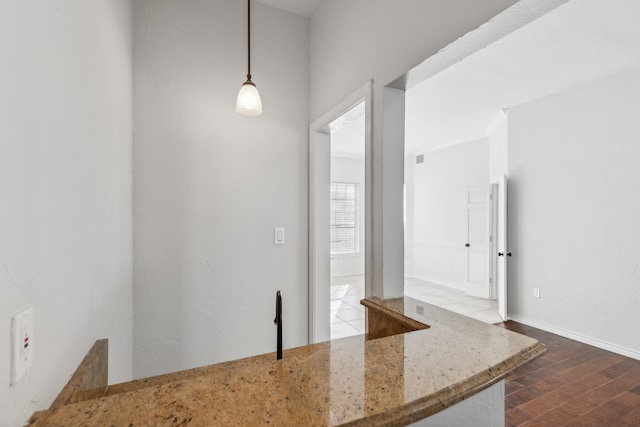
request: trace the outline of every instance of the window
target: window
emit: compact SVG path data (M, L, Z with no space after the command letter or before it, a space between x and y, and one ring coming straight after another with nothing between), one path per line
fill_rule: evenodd
M330 190L330 251L332 255L342 255L357 254L360 252L358 218L358 202L359 184L355 183L340 183L332 182Z

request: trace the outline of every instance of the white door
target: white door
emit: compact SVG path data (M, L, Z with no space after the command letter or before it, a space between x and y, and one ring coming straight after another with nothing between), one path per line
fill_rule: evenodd
M497 184L497 215L496 242L497 259L496 262L497 266L496 270L498 307L498 311L503 320L507 320L507 261L511 255L507 250L507 180L503 175Z
M485 186L469 187L467 194L467 209L466 222L467 240L465 244L466 252L466 291L468 295L487 299L491 298L491 206L491 187Z

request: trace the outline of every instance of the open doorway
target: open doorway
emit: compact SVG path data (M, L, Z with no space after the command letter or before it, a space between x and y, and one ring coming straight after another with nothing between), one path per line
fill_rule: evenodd
M496 261L494 248L496 232L495 186L491 185L489 173L489 156L490 142L488 137L464 142L442 148L422 151L418 154L407 153L405 164L406 199L405 242L405 295L490 323L496 323L504 320L499 316L494 265Z
M505 252L506 241L505 208L506 204L504 175L506 171L507 147L507 116L499 110L486 114L475 122L463 127L464 119L455 115L456 108L455 99L442 109L432 102L443 78L441 74L415 86L406 92L405 167L405 295L490 323L498 323L506 320L506 260L498 258L498 253Z
M360 301L365 295L364 285L365 267L364 257L365 239L365 193L365 104L361 102L329 125L331 146L329 207L330 215L329 233L330 239L330 290L331 340L365 333L364 319L365 311Z
M371 84L370 82L310 126L310 172L309 301L309 342L313 343L366 333L365 309L360 304L360 300L369 294L371 274L367 273L372 267L369 259L371 251L370 235L371 187L370 173L371 117Z

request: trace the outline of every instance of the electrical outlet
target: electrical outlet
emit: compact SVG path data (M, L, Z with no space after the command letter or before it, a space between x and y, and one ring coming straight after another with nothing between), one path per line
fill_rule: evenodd
M17 384L28 370L33 366L34 352L34 308L31 306L12 316L12 355L11 378L11 385Z
M538 288L534 288L533 290L533 294L534 298L540 298L540 289Z

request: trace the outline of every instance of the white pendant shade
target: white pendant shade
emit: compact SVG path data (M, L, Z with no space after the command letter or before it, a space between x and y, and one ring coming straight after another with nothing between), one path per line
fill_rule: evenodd
M251 0L247 0L247 79L243 84L239 92L236 103L236 111L241 114L251 116L257 116L262 114L262 102L258 91L251 79L251 25L251 14L250 12Z
M236 107L236 111L241 114L252 116L256 116L262 114L262 105L259 93L255 85L250 82L246 82L242 85L237 98Z

